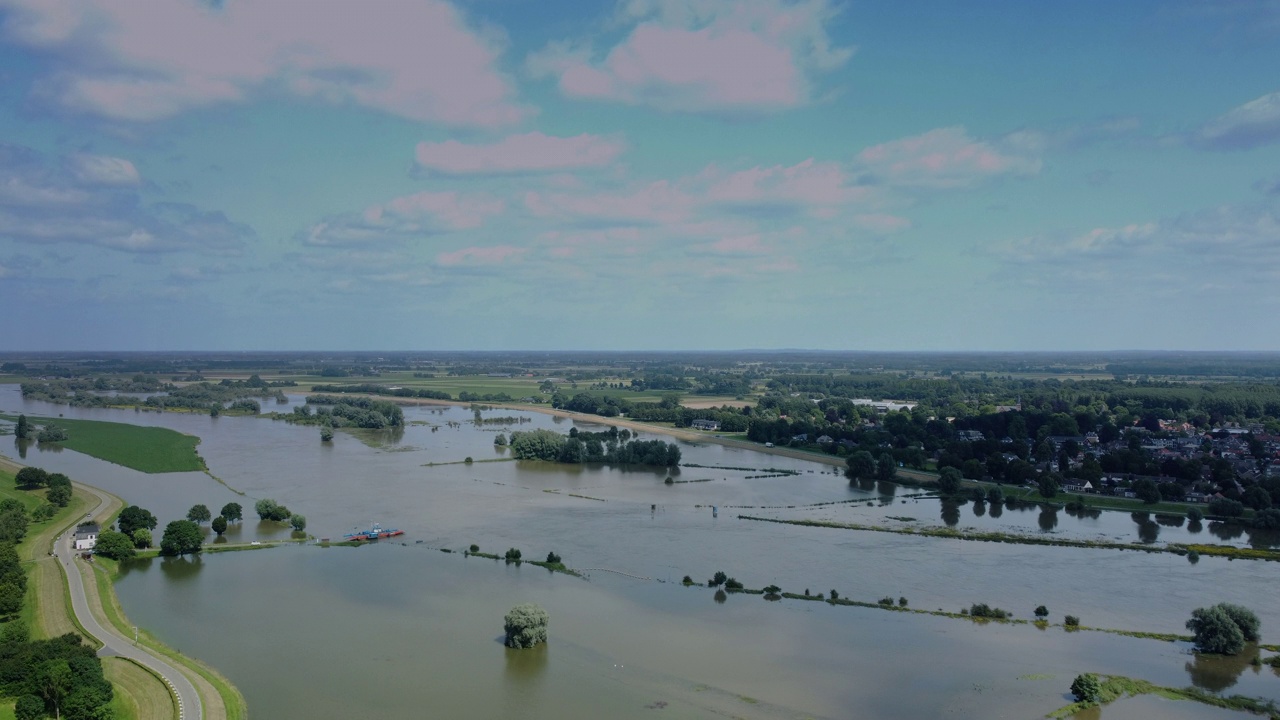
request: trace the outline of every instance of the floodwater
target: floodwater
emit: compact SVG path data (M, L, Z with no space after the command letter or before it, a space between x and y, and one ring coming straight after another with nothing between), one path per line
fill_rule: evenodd
M1280 698L1280 680L1272 669L1197 660L1180 644L1029 626L981 625L945 618L735 594L717 603L712 590L678 585L685 574L702 583L719 569L755 588L774 583L791 592L831 592L862 601L905 596L913 608L957 610L982 601L1030 619L1033 607L1046 604L1054 621L1077 614L1085 625L1177 633L1193 608L1227 600L1252 607L1262 618L1266 640L1279 624L1277 564L1203 557L1195 565L1176 555L987 543L752 522L737 515L817 518L869 524L989 526L993 507L943 505L909 488L854 485L822 465L711 444L682 444L684 462L705 465L668 472L512 462L492 443L495 433L544 427L567 431L575 422L511 409L484 411L485 417L522 416L527 423L474 426L467 407L406 408L409 425L400 434L339 432L333 444L321 444L318 429L262 419L69 408L22 401L15 387L0 387L0 410L160 425L198 436L211 474L141 474L74 453L29 448L26 461L95 484L153 511L162 523L182 517L191 505L241 502L251 518L253 500L268 496L307 516L310 534L334 538L373 521L406 530L399 542L355 549L299 547L135 563L117 585L126 612L174 646L214 663L244 691L255 718L347 718L357 713L483 717L628 717L641 715L775 717L1035 717L1063 705L1072 676L1087 671L1130 675L1170 685ZM1039 510L1002 509L1003 531L1137 541L1146 524L1123 512L1078 518L1061 511L1048 518ZM552 614L551 643L537 651L507 651L496 641L506 609L525 600L539 602ZM516 546L532 559L555 550L571 568L616 570L648 581L590 569L587 580L438 551L475 544L497 554ZM251 520L232 530L234 541L289 535L278 525ZM1160 525L1158 542L1204 541L1212 532ZM799 473L772 478L769 467Z

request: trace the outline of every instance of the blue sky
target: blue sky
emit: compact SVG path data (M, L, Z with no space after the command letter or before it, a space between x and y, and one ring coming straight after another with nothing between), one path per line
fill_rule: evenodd
M1280 4L1272 0L1192 0L1185 2L828 2L437 0L151 2L0 0L0 331L5 349L687 349L806 348L870 350L1280 349Z

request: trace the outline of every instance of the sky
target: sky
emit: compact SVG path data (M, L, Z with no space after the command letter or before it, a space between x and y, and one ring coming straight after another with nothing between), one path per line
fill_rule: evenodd
M790 0L320 0L0 0L0 350L707 350L794 348L845 350L1280 350L1280 2L1273 0L923 2Z

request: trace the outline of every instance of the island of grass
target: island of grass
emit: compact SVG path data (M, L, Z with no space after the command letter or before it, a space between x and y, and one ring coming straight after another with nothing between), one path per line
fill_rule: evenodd
M142 426L113 422L27 416L30 422L37 425L54 424L66 430L67 439L56 444L62 447L145 473L200 471L207 470L204 461L195 450L201 439L166 428ZM16 421L17 415L0 415L5 420Z

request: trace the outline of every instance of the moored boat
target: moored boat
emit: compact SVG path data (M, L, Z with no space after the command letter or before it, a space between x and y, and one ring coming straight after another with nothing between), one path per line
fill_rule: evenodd
M397 536L404 534L402 530L391 528L382 528L380 524L375 522L368 530L359 530L353 533L344 535L344 540L353 541L370 541Z

